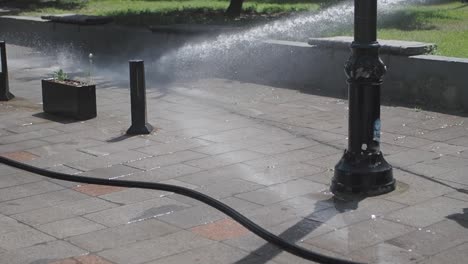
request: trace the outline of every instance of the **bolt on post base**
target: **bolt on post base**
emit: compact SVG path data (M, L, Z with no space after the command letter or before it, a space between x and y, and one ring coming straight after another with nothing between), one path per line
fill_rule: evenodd
M330 189L337 197L370 196L374 196L384 194L395 190L395 181L393 177L392 166L386 162L381 152L373 154L365 153L352 153L347 150L342 158L335 167L335 170Z

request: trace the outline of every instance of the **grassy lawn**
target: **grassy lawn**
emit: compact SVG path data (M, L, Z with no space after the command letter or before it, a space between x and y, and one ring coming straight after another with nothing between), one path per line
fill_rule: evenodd
M30 5L22 9L20 14L37 16L45 14L74 13L113 16L116 22L120 24L141 26L161 24L187 23L222 24L247 24L260 23L296 12L315 11L328 4L341 0L246 0L244 4L244 12L242 18L232 20L222 14L229 4L229 0L88 0L59 0L62 5ZM379 32L379 39L393 39L418 41L435 43L439 46L435 54L468 58L468 4L462 3L458 0L440 0L441 4L427 4L410 7L406 6L399 10L389 19L380 19ZM16 2L29 2L34 0L17 0ZM340 32L340 34L352 35L352 32Z
M441 55L468 58L468 4L464 4L459 1L454 1L451 3L445 4L411 7L397 11L392 20L384 21L381 22L379 33L379 38L384 39L392 39L416 41L436 43L438 47L436 54Z

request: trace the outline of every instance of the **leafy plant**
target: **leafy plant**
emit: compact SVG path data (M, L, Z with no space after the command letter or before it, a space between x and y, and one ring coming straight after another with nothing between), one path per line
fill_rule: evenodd
M66 81L64 80L68 79L68 74L66 73L61 69L58 69L60 70L54 72L54 79L60 81Z

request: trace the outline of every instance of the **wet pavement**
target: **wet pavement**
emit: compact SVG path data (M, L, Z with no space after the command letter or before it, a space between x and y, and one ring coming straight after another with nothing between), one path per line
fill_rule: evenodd
M241 212L258 224L288 240L309 249L333 256L371 263L463 263L468 254L468 117L424 111L420 109L389 106L382 106L382 150L387 161L394 165L394 175L398 182L397 191L381 196L346 202L336 200L328 190L334 167L342 155L347 142L347 102L341 99L305 94L292 90L222 79L206 79L165 84L163 89L152 84L147 84L148 120L157 130L150 135L127 137L124 132L130 127L130 103L128 83L106 75L94 76L97 86L98 117L89 121L75 122L42 114L40 80L58 68L59 60L22 47L9 46L10 89L18 98L0 104L0 153L7 157L39 167L66 173L96 177L168 183L194 189L220 200ZM167 192L79 184L49 179L0 165L0 263L11 264L38 263L122 263L244 263L311 263L269 245L223 214L195 200Z

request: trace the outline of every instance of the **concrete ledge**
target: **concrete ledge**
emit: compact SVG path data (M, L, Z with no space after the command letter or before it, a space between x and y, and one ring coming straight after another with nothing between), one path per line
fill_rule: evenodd
M415 55L428 54L434 51L436 47L436 45L432 43L427 43L407 41L391 40L378 40L381 46L380 51L381 54L388 54L406 56L411 56ZM350 46L353 40L353 37L341 36L336 37L322 38L309 38L308 44L316 46L320 48L339 49L349 49Z

